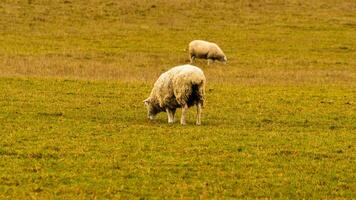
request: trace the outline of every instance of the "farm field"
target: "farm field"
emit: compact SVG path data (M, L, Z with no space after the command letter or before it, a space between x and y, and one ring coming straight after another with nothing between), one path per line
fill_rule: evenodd
M149 1L57 0L53 1L35 0L21 1L4 0L0 5L0 199L105 199L109 198L136 199L228 199L232 198L247 199L261 198L276 199L356 199L356 2L351 0L317 0L309 2L295 0L213 1L157 0ZM203 69L207 78L206 103L203 113L202 126L195 126L195 108L190 109L186 126L167 124L166 113L160 113L155 121L148 121L142 100L148 97L154 82L161 73L174 66L189 62L187 44L194 39L203 39L217 42L228 57L228 64L214 63L208 66L205 60L199 60L194 64Z

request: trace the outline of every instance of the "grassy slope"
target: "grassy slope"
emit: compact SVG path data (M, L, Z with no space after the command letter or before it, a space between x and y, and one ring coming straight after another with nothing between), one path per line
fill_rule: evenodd
M67 1L28 1L1 1L0 6L0 163L0 198L13 197L21 198L58 196L63 198L80 197L218 197L327 198L355 198L355 118L356 24L356 6L354 1L319 0L308 3L301 1L158 1ZM201 127L192 126L194 119L194 109L189 112L189 126L166 125L166 116L162 113L155 122L148 122L145 117L142 101L148 94L152 83L162 71L172 66L187 62L187 54L183 50L189 41L197 38L215 41L223 47L229 59L227 67L217 64L207 67L203 61L196 64L204 69L208 79L207 102ZM99 79L102 81L88 81L84 79ZM48 78L26 78L35 76ZM73 78L83 79L76 82Z

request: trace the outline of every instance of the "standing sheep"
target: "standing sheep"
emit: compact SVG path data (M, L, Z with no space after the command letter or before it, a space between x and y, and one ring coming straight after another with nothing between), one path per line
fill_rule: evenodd
M201 125L201 112L204 101L205 89L205 85L206 79L202 70L196 66L190 65L183 65L174 67L161 75L155 83L150 95L144 102L147 108L148 114L148 118L152 120L157 113L162 112L167 112L168 118L168 123L174 123L174 116L177 108L182 108L181 122L182 126L186 124L186 114L188 107L195 105L197 106L197 112L196 125Z
M214 60L212 61L218 60L226 64L227 60L227 59L224 53L218 45L214 43L206 41L200 40L195 40L189 43L189 49L190 63L193 63L196 57L197 58L208 59L208 65L209 65L211 60Z

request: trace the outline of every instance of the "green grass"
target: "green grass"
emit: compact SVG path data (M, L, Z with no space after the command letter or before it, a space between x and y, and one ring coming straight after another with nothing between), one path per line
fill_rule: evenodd
M219 85L209 84L208 89L207 100L202 127L194 126L194 111L189 112L188 126L168 125L164 114L159 115L157 120L153 122L147 121L142 102L142 94L148 94L149 86L142 84L129 84L113 82L96 82L40 79L1 79L0 122L2 126L0 155L1 177L0 192L2 197L24 198L29 195L35 198L69 198L76 196L81 198L142 197L148 198L155 197L186 197L191 198L206 197L293 198L355 198L355 128L356 121L354 101L355 97L355 90L349 87L249 86L226 86L221 89Z
M307 2L296 0L253 0L219 0L215 1L161 0L146 1L60 0L53 1L39 0L4 0L0 5L0 199L102 199L111 198L134 199L198 199L257 198L280 199L356 199L356 177L356 3L352 0L318 0ZM187 45L192 39L205 39L219 43L229 59L227 66L218 63L207 66L205 61L199 61L195 64L202 68L207 78L207 101L203 113L202 126L194 126L195 109L189 109L187 126L169 125L164 112L154 121L148 121L142 100L148 96L154 82L161 73L171 67L188 62Z

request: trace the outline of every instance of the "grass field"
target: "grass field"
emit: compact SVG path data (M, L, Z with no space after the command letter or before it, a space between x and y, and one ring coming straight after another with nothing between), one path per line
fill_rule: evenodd
M309 2L294 0L221 0L213 1L197 0L109 1L97 0L85 1L5 0L0 2L0 199L104 199L111 198L134 199L224 199L228 198L309 199L356 199L356 190L356 2L352 0L317 0ZM218 43L228 56L228 65L216 63L208 66L201 59L195 64L203 69L207 78L207 101L203 113L202 126L194 126L194 108L188 112L188 125L168 124L164 112L153 122L146 120L146 111L142 102L149 94L153 83L162 72L174 66L188 62L187 45L192 39L205 39Z

